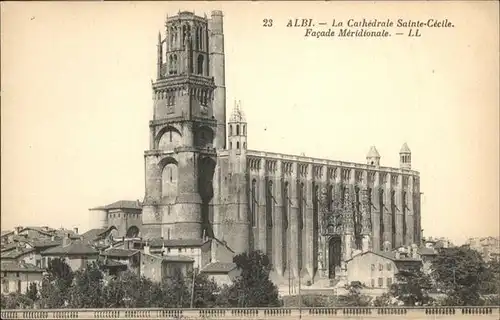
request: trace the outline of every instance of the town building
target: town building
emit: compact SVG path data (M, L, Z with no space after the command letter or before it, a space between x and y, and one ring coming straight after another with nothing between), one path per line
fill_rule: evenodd
M193 274L194 269L193 266L194 261L192 258L183 256L164 256L152 255L147 253L141 252L141 263L140 274L154 282L161 282L173 280L177 277L185 278Z
M357 254L347 261L347 283L359 282L374 293L379 294L385 293L390 289L391 285L397 282L396 276L399 271L404 270L409 271L422 269L422 261L418 253L417 247L414 247L409 250L381 251L374 252L368 251Z
M70 267L74 271L81 270L79 269L86 267L90 263L97 262L100 252L93 246L80 240L73 241L68 237L63 240L62 244L48 249L41 252L42 260L42 264L45 268L49 266L49 262L53 259L57 259L62 258Z
M231 262L229 263L220 262L214 261L216 262L211 262L205 265L200 271L200 273L205 274L209 277L207 278L214 280L217 284L222 285L231 285L237 278L241 274L241 270L237 268L236 264Z
M44 270L31 264L29 264L22 262L2 261L0 265L1 283L1 294L18 293L26 293L31 283L36 283L38 290L40 287Z
M489 261L494 260L500 261L500 237L494 237L490 236L488 237L480 237L470 238L465 242L471 248L481 253L481 255L485 261Z

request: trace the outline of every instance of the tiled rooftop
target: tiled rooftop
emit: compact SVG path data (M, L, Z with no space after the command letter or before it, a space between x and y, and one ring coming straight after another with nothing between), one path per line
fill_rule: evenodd
M20 257L25 254L32 252L36 249L32 248L16 248L15 250L5 251L7 252L2 252L0 259L4 260L5 259L16 259Z
M166 247L198 247L204 244L207 241L205 241L201 239L165 239L155 238L157 239L152 239L148 241L150 247L162 247L163 245Z
M0 270L3 272L36 272L36 273L40 272L40 273L44 271L44 269L42 269L31 264L24 263L8 262L2 262L0 265Z
M97 250L90 245L82 242L76 242L65 246L61 245L48 249L42 252L42 255L46 256L47 255L53 255L57 256L66 255L86 255L84 256L93 255L97 255L99 254L98 250Z
M116 248L112 248L101 253L101 255L105 256L116 257L129 257L138 253L139 252L141 251L137 250L127 249Z
M141 210L142 208L142 203L138 201L122 200L120 200L113 203L103 206L97 207L90 210L103 210L122 209L132 209Z
M210 273L227 273L231 271L237 267L235 263L214 262L212 262L207 265L201 269L201 272Z

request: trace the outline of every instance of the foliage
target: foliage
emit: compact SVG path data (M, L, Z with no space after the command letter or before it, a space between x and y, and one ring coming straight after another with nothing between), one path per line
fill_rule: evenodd
M500 261L496 260L490 260L486 265L486 269L482 276L481 283L481 293L488 295L500 295Z
M269 259L266 255L259 251L251 251L253 252L239 254L233 258L233 261L241 272L240 276L236 279L232 285L224 287L221 293L222 296L218 303L223 303L235 307L276 307L281 305L278 294L278 289L270 279L269 274L271 270Z
M74 274L70 267L63 258L56 258L58 259L53 259L49 262L47 270L47 275L49 280L52 281L58 280L61 284L67 287L71 286L74 276Z
M46 274L42 282L40 293L40 303L42 308L59 308L65 306L74 275L69 265L62 259L52 259L49 263Z
M469 305L481 305L480 293L482 284L480 283L484 279L487 272L487 267L479 253L468 246L460 246L462 247L442 248L432 263L432 275L436 282L438 290L448 295L444 302L447 305L456 305L460 306Z
M400 270L396 275L396 283L391 286L390 290L390 294L394 297L403 302L406 306L425 305L430 301L429 292L432 289L431 278L420 270Z
M76 272L74 276L74 282L69 291L69 305L73 308L98 308L102 307L103 275L96 262L89 264L84 268Z
M152 281L144 277L141 277L130 271L128 271L121 274L119 277L113 278L109 281L103 291L103 301L107 307L121 307L138 308L145 307L160 306L158 302L162 300L162 295L158 296L158 289L159 285L154 285Z
M165 293L164 299L165 303L168 307L181 308L190 306L191 296L190 291L191 282L183 276L180 272L176 270L172 276L166 279L163 283L163 287L166 288Z
M382 295L375 297L372 301L374 307L384 307L393 305L393 298L390 293L383 293Z
M346 288L348 290L348 294L344 296L339 297L339 301L338 302L340 306L344 306L348 307L355 306L360 307L369 306L371 299L369 296L362 294L363 285L356 281L347 285Z
M206 274L200 273L196 275L194 285L194 289L193 306L196 308L210 308L218 306L218 297L221 289L218 285L213 279L209 279Z
M4 309L20 309L29 308L33 306L34 301L27 296L28 295L17 293L9 293L11 294L3 295L1 297L1 308Z
M301 301L301 305L304 307L327 307L331 306L331 300L328 296L320 295L302 295L300 299ZM297 302L294 306L298 306Z
M37 284L35 283L30 283L27 290L26 297L33 301L33 302L38 300L39 297L38 292Z

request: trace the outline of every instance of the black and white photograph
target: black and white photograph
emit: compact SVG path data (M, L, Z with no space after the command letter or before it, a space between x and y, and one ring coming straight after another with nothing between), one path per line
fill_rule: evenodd
M500 319L499 56L499 1L1 1L1 319L128 319Z

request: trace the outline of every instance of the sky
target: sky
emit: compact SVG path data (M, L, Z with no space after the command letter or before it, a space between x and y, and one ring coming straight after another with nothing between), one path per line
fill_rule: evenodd
M241 100L248 124L248 148L252 149L363 163L370 146L375 145L381 155L381 165L399 167L399 149L405 141L412 151L412 167L421 174L423 236L445 236L458 243L469 237L499 235L499 72L498 2L319 2L298 2L110 2L6 2L1 3L1 229L33 225L89 229L89 208L123 199L142 200L144 196L144 152L149 146L148 122L152 116L151 79L156 78L156 46L158 30L162 32L166 15L174 15L180 10L189 10L202 15L216 9L224 12L227 102L228 114L236 100ZM306 38L304 29L286 27L287 19L310 18L320 21L356 19L450 19L455 28L422 29L422 37L360 38ZM273 19L273 28L262 27L262 19Z

